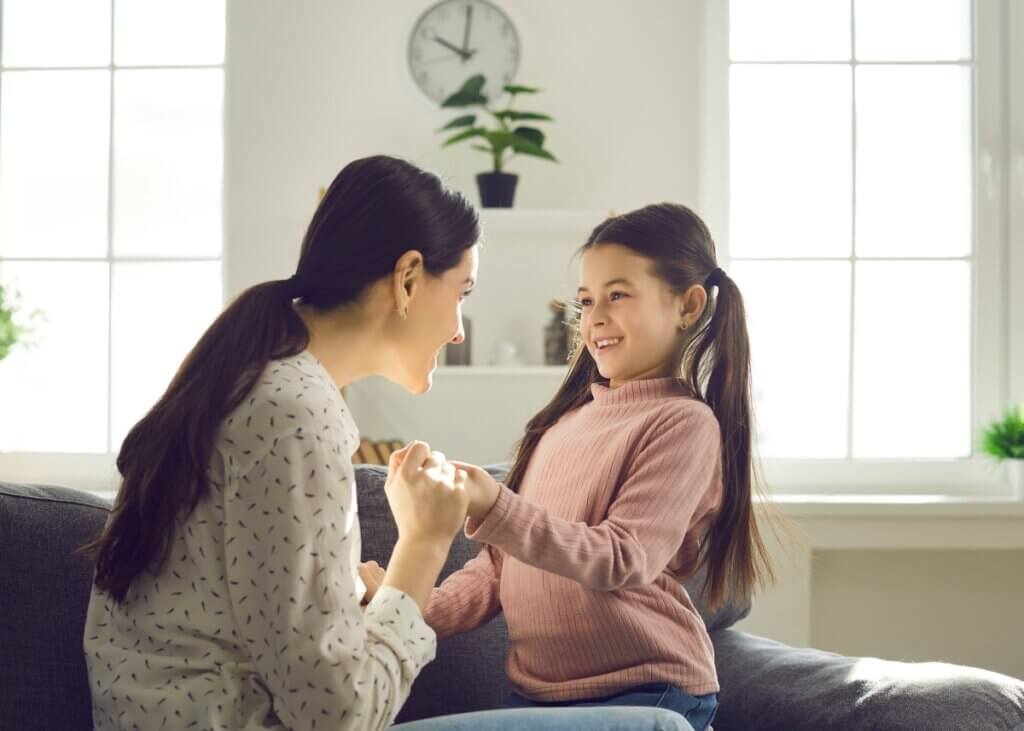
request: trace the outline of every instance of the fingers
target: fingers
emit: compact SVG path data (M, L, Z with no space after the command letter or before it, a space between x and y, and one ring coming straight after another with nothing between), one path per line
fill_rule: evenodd
M450 460L449 464L453 465L458 470L462 470L470 476L477 471L482 471L482 468L476 465L455 460Z
M407 479L412 478L424 465L430 456L430 450L428 445L422 442L415 441L408 445L404 456L400 461L399 470L403 477Z

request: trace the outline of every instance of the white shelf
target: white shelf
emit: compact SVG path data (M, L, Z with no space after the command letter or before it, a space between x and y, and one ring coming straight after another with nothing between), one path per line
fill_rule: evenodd
M510 376L517 377L521 376L532 377L537 376L564 377L568 370L567 366L542 366L538 365L526 366L449 366L445 365L437 368L434 373L443 377L487 377L496 376L503 377Z

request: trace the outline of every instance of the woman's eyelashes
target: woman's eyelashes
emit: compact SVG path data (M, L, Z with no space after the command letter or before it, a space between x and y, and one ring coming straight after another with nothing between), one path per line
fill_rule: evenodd
M465 291L459 296L459 300L462 301L473 293L473 289L472 288Z

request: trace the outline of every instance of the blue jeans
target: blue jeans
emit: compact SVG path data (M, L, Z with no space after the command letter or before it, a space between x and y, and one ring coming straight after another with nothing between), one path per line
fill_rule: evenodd
M519 708L451 715L404 723L392 727L393 731L673 731L694 731L691 726L680 714L661 708L582 708L569 707L565 708Z
M696 731L706 731L718 711L718 693L693 696L672 685L664 683L653 683L634 687L613 696L575 701L548 703L535 702L515 693L512 694L506 706L513 708L532 707L552 708L556 707L625 706L645 706L671 710L683 716Z

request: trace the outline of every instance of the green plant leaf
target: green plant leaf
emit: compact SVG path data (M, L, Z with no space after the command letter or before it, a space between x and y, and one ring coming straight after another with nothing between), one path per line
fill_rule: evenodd
M484 129L478 127L474 127L460 132L447 139L442 145L442 147L446 147L455 144L464 140L485 135L486 133Z
M548 151L530 140L518 135L514 135L515 139L512 146L516 153L542 158L553 162L557 162L556 158Z
M543 121L554 121L552 117L544 114L532 112L525 112L513 110L503 110L494 113L494 116L503 119L510 121L524 121L528 120Z
M476 144L477 145L471 145L472 149L480 151L488 154L492 154L492 149L485 146Z
M459 90L448 97L442 104L442 108L456 108L477 105L485 105L488 99L481 93L486 81L483 75L477 74L467 79Z
M541 130L531 127L522 126L514 129L513 133L533 143L539 147L542 147L545 139L545 135Z
M482 90L486 83L485 75L477 74L468 78L464 83L458 92L470 95L477 95L481 94Z
M456 92L447 98L442 104L442 108L459 108L477 105L483 105L487 103L487 98L479 94L472 95L464 94L460 92Z
M466 126L471 126L475 123L476 117L475 113L458 117L449 122L448 124L435 131L439 132Z
M541 91L539 88L516 85L505 85L503 88L504 91L511 94L518 94L537 93Z
M1020 405L1015 405L1007 410L1002 419L991 423L982 431L981 450L985 453L997 459L1024 459L1024 414Z

